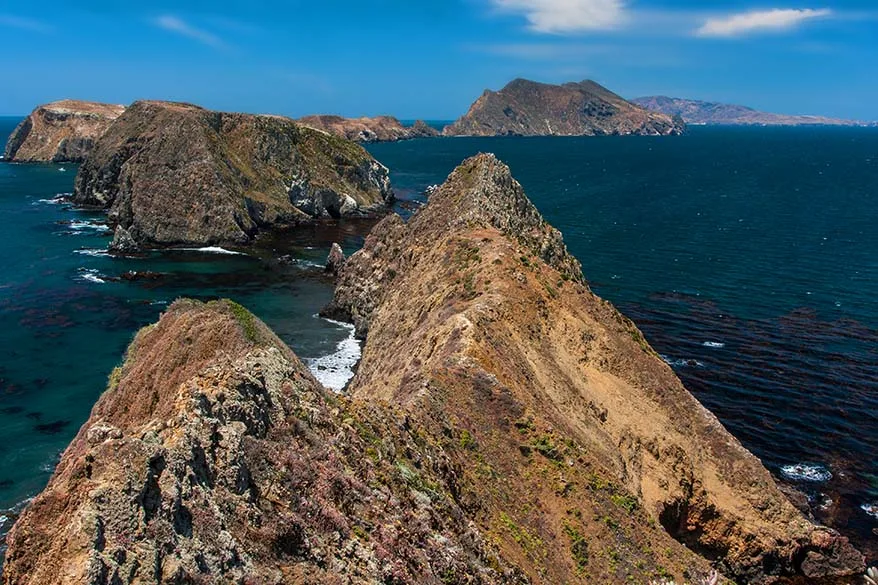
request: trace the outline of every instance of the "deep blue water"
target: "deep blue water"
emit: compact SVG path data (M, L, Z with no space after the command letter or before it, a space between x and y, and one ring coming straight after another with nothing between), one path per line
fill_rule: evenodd
M561 230L595 290L633 318L690 389L780 478L784 466L802 463L832 474L830 481L796 483L819 500L834 500L818 517L854 537L860 546L874 546L877 520L860 507L878 500L878 258L878 129L772 129L696 128L682 138L637 138L431 139L368 146L391 169L393 184L404 200L418 200L426 187L440 182L465 156L488 150L506 161L546 219ZM0 241L4 257L0 283L0 507L9 508L42 489L59 454L84 421L136 329L155 320L168 302L180 296L231 297L257 312L305 359L332 353L348 332L313 315L331 296L331 285L318 270L333 240L354 251L371 223L346 222L283 234L247 257L176 251L128 260L96 255L110 240L100 229L101 215L46 201L71 190L76 166L0 164ZM133 282L119 278L130 271L157 273ZM10 132L16 120L0 119L0 140ZM284 263L273 259L279 254L291 255Z

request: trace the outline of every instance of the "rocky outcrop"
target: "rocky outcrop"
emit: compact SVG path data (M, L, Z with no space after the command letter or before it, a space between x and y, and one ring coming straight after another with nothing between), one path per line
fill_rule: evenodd
M619 531L602 532L601 508L592 508L603 487L643 525L655 522L680 543L712 560L724 573L742 583L770 583L793 579L835 578L863 571L863 557L835 531L809 523L778 489L768 471L686 389L646 341L635 325L590 291L581 280L578 262L568 255L558 234L537 214L506 167L491 155L479 155L461 165L407 224L394 215L384 219L342 269L330 314L350 318L367 337L362 359L349 391L356 400L396 403L408 413L435 413L434 433L444 424L467 432L495 483L518 486L518 491L498 493L472 479L475 501L494 500L538 542L552 542L574 518L577 532L589 535L589 548L619 536ZM522 563L527 574L546 569L550 583L567 582L557 548L550 547ZM612 581L612 566L594 569L592 582ZM546 457L558 464L555 472L544 471L540 465ZM493 529L501 533L503 523L493 516Z
M344 264L346 260L344 253L341 247L338 243L333 243L327 258L325 269L325 273L337 276Z
M856 126L865 124L856 121L819 116L775 114L763 112L744 106L660 96L649 96L632 100L632 102L651 111L673 116L680 116L687 124L708 125L744 125L789 126L824 125L841 126Z
M686 129L681 119L648 111L627 101L591 80L560 85L545 84L517 78L499 91L486 90L463 117L444 129L443 134L450 136L587 136L610 135L678 135Z
M214 112L189 104L143 101L132 104L99 141L76 177L74 199L75 203L107 208L112 225L123 227L139 246L246 244L261 230L294 225L316 218L364 215L383 211L392 198L387 170L357 144L299 125L288 118Z
M395 214L384 219L342 268L334 308L368 331L362 362L346 396L321 388L301 362L256 318L234 302L177 301L156 324L139 332L85 425L63 455L47 488L24 512L10 532L4 584L296 583L513 584L689 582L716 583L708 558L741 583L773 583L788 577L833 579L862 570L862 558L837 533L808 523L778 491L767 471L686 390L649 347L632 323L590 292L558 232L544 222L503 164L487 154L461 164L407 225Z
M124 112L124 106L74 100L63 100L39 106L19 124L7 141L4 154L5 160L12 162L82 162L91 151L97 139L101 137L116 118Z
M313 115L298 119L301 124L350 140L358 142L386 142L438 136L440 132L419 119L411 126L405 126L395 117L387 116L352 118L330 115Z

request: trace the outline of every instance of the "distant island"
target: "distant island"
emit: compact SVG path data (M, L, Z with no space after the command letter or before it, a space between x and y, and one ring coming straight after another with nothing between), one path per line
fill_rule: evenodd
M793 126L818 125L847 126L863 126L868 124L858 121L811 115L790 115L762 112L745 106L662 96L648 96L630 100L648 110L671 116L680 116L687 124L700 125L748 125Z
M611 135L677 135L683 133L685 125L682 119L667 114L652 112L630 102L591 80L554 85L517 78L498 91L486 90L472 105L465 115L443 130L445 136L588 136Z
M312 115L297 119L300 124L357 142L390 142L415 138L433 137L439 135L439 131L428 125L422 120L417 120L412 126L406 126L398 119L392 116L386 116L350 118L334 115Z

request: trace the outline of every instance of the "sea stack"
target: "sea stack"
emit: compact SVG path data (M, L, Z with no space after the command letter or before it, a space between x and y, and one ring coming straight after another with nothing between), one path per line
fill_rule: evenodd
M416 121L412 126L405 126L395 117L387 116L352 118L330 115L314 115L304 117L297 120L303 125L320 130L357 142L389 142L419 138L439 136L439 131L431 127L421 120Z
M106 131L115 119L125 111L125 106L75 100L62 100L39 106L17 126L7 142L4 154L5 160L11 162L82 162L91 151L95 143Z
M517 78L498 91L487 90L473 104L465 115L444 129L443 134L450 136L573 136L636 135L657 136L682 134L686 128L682 119L649 111L626 100L591 80L560 85L545 84Z
M258 319L234 302L177 301L156 324L139 332L85 425L63 455L49 485L24 512L11 531L3 582L18 585L101 583L350 583L614 584L662 582L763 584L803 582L840 583L863 571L863 557L835 532L807 521L779 491L768 471L689 393L629 320L590 291L559 233L542 219L506 166L489 154L466 160L407 223L393 213L376 225L363 247L342 266L331 313L353 320L366 339L360 368L343 396L321 387L292 352Z
M73 199L77 204L106 208L112 225L124 228L138 246L248 244L260 231L294 225L314 219L369 215L383 212L392 199L387 170L361 147L349 141L299 125L291 119L275 116L214 112L189 104L149 101L139 101L130 106L99 141L77 174Z

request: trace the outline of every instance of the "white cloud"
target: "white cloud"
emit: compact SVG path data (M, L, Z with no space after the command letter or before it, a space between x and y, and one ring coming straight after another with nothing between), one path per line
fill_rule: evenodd
M205 45L217 48L226 48L225 43L217 36L209 32L193 26L178 17L170 15L164 15L155 19L153 23L160 28L195 40Z
M762 11L754 11L710 18L698 29L695 34L702 37L735 37L758 32L774 32L792 29L809 20L828 17L834 14L831 9L774 9Z
M626 20L625 0L490 0L493 5L502 11L524 15L529 23L529 28L537 32L563 34L616 28Z
M48 33L53 31L53 27L42 22L33 19L5 14L0 14L0 26L4 26L32 32L43 33Z

